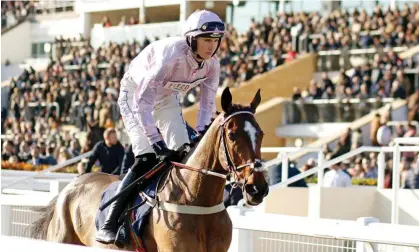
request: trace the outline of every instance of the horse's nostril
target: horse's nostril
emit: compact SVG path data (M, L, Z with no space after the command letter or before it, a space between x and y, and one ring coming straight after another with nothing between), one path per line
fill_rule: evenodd
M258 191L255 185L246 185L245 188L246 192L250 195L253 196L257 194L258 192Z
M257 185L253 185L253 190L256 195L258 192L259 192L256 186Z

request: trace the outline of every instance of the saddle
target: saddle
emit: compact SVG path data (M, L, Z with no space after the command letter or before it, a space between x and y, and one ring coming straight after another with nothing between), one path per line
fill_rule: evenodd
M147 223L147 215L152 211L153 205L149 204L146 198L156 199L158 186L161 179L170 169L168 169L162 174L151 178L146 185L141 191L141 193L137 190L129 196L128 204L117 222L119 226L117 236L117 241L116 245L119 247L130 244L134 241L138 251L146 251L142 237L144 229ZM120 182L122 181L115 181L103 192L100 204L101 206L114 196ZM106 208L102 211L98 210L96 215L95 224L97 231L104 224L109 208Z
M156 201L158 187L162 178L173 168L169 165L168 165L158 171L148 179L141 185L141 190L137 189L133 189L134 193L129 194L128 204L118 220L118 224L119 226L117 236L117 246L122 247L126 244L131 244L132 239L135 243L138 251L146 251L142 237L143 235L144 227L147 225L148 215L154 207L151 203L151 201ZM95 224L97 231L104 224L108 211L107 207L100 211L106 203L112 198L114 197L119 184L122 181L115 181L103 192L99 208L96 215ZM189 150L184 152L182 163L185 163L194 150ZM157 169L153 169L148 172L152 172Z

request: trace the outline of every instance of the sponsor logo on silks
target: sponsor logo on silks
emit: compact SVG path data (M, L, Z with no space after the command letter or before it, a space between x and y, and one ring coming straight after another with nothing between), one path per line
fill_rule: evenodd
M195 80L195 81L190 83L184 82L176 82L168 81L164 86L165 88L180 92L186 92L204 82L207 78L200 78L202 79Z

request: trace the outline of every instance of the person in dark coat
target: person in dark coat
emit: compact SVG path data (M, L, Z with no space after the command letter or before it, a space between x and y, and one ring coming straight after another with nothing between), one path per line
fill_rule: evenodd
M281 163L268 169L269 183L269 185L274 185L281 182L282 180L282 161ZM288 167L288 176L289 178L297 175L301 173L298 169L297 169L295 164L291 162ZM307 187L307 185L304 179L301 179L288 185L290 187Z
M120 174L121 166L125 151L121 143L118 141L115 129L109 128L103 133L104 140L97 142L94 147L85 168L85 172L87 173L91 172L91 170L96 161L99 160L100 166L100 171L105 173L112 174Z

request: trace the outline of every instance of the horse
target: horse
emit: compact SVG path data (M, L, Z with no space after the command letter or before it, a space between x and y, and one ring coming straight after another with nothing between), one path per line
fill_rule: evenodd
M157 192L159 204L171 204L172 208L166 210L155 206L147 216L148 222L143 232L143 241L147 251L191 251L195 252L204 251L228 251L232 237L232 223L223 204L223 193L226 182L226 177L230 176L241 189L246 203L254 206L260 204L270 191L263 173L263 166L261 162L261 146L263 133L254 116L255 111L261 100L259 89L248 107L232 103L232 96L228 88L222 92L221 106L223 110L214 120L210 127L196 146L184 165L177 163L161 177ZM112 183L118 180L118 176L101 173L87 173L79 176L70 182L49 205L42 209L43 214L39 220L32 225L32 238L56 242L96 247L135 251L137 247L134 242L121 248L113 244L105 245L95 241L96 232L95 219L103 191Z

